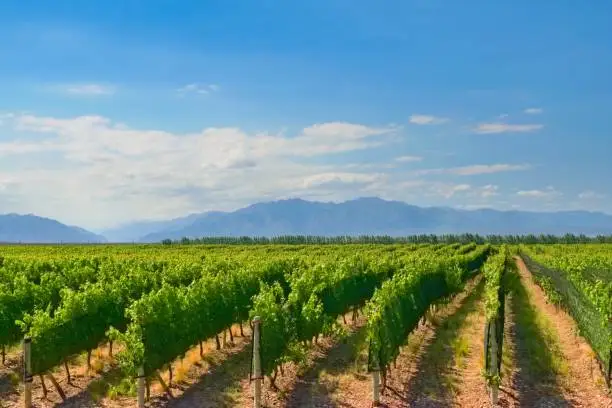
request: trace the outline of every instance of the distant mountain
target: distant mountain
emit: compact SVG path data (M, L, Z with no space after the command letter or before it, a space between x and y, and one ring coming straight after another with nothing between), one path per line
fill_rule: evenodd
M300 199L294 199L254 204L232 212L207 212L165 221L136 222L105 231L104 236L76 227L65 225L57 221L32 215L0 214L0 242L45 243L160 242L167 238L177 240L186 237L194 238L208 236L256 236L303 235L336 236L341 235L379 235L402 236L417 234L476 233L483 235L492 234L545 234L562 235L567 233L591 235L612 235L612 216L601 213L582 211L548 212L501 211L486 209L468 211L441 207L419 207L396 201L388 201L377 198L360 198L342 203L311 202Z
M255 204L233 212L215 212L203 214L184 222L182 226L177 225L147 234L141 238L140 242L158 242L164 239L179 239L183 237L226 236L318 235L325 236L348 235L383 235L400 236L417 234L474 233L484 234L548 234L561 235L567 233L592 235L603 234L612 234L612 215L583 211L570 211L549 213L539 212L501 211L486 209L472 211L437 207L423 208L396 201L388 201L377 198L361 198L341 203L312 202L299 199L285 200Z
M106 241L104 237L93 233L78 227L68 226L52 219L44 218L33 215L27 215L9 214L7 215L0 215L0 242L5 243L57 243L61 242L66 243L98 243Z
M170 220L158 221L142 221L130 223L111 229L100 231L109 242L137 242L144 236L155 233L167 233L187 227L194 223L197 219L204 217L208 213L201 213L197 214L193 214L183 217Z

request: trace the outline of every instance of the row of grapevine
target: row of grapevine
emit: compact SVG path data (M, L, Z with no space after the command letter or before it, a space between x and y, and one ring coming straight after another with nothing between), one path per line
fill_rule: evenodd
M61 292L65 289L77 290L83 285L89 282L95 282L101 274L99 261L73 260L64 262L54 261L24 261L4 258L0 270L0 345L3 349L18 342L23 337L23 330L16 322L35 310L48 310L51 314L61 302Z
M151 376L200 342L216 335L233 324L247 320L252 298L259 292L260 282L284 285L288 276L301 267L301 262L293 261L275 261L257 266L244 267L221 274L208 274L186 287L173 287L165 284L160 290L149 293L130 305L126 311L129 322L125 331L115 327L110 330L109 336L124 343L124 349L116 356L125 374L135 376L140 367L144 367L144 376Z
M382 374L384 390L387 368L398 356L410 333L418 326L419 322L432 305L444 300L461 290L466 279L479 269L485 261L491 249L486 245L466 254L443 257L432 255L424 256L406 264L394 277L383 284L376 292L366 307L367 325L367 338L369 343L368 360L368 370L374 373L374 402L378 403L378 388L379 374Z
M566 310L576 322L581 334L590 344L596 354L609 387L612 379L612 275L609 279L606 274L612 272L612 254L609 250L598 253L593 249L563 247L557 247L536 248L526 247L522 248L522 257L533 275L536 282L546 293L549 301Z
M355 248L345 247L260 247L234 255L234 248L215 249L208 253L176 254L147 262L139 255L131 258L127 249L116 257L72 258L64 251L42 263L31 264L31 257L4 257L0 269L0 276L6 291L0 292L0 323L4 322L12 337L2 340L10 345L25 335L30 338L31 366L27 375L40 375L84 352L89 352L108 340L118 341L123 345L115 357L127 376L136 376L143 367L146 378L154 375L199 342L215 336L232 325L259 314L262 318L262 353L265 373L270 375L278 364L292 358L296 346L329 332L337 318L351 310L362 308L384 282L411 268L425 270L434 257L452 261L442 269L455 271L445 274L445 287L458 287L469 271L479 267L490 248L456 244L450 246L438 245L390 246L360 245L361 256L349 256ZM19 297L36 301L15 302Z
M38 309L32 314L26 314L20 324L23 330L32 341L32 375L41 374L76 355L95 348L106 339L106 331L112 326L124 329L126 324L125 308L136 299L162 285L186 285L205 272L201 266L197 268L192 266L188 268L168 268L165 273L152 274L144 268L124 269L111 280L106 279L86 284L77 291L67 288L62 290L61 303L55 311Z
M491 393L492 404L496 404L498 390L501 380L501 370L504 336L505 310L505 300L508 289L505 283L505 276L506 272L511 266L511 260L507 246L502 246L495 255L490 256L483 268L483 273L485 281L485 312L486 322L484 334L484 347L485 375L486 380Z
M292 359L292 350L300 343L311 341L331 329L337 317L343 315L352 309L361 308L383 282L394 274L398 267L398 262L390 259L376 260L368 260L358 256L333 264L316 265L291 280L288 293L277 285L264 286L254 301L251 317L258 316L262 319L261 345L262 343L262 374L270 376L278 365Z

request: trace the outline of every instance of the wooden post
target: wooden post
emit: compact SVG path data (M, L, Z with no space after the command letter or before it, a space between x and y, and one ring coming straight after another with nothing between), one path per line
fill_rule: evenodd
M137 389L137 394L138 408L144 408L145 406L145 379L144 368L145 367L141 366L138 369L138 375L137 380L138 378Z
M499 375L498 368L498 347L499 347L497 335L497 320L493 319L490 323L490 328L489 332L490 338L490 367L491 373L496 379ZM497 406L498 397L499 385L495 383L491 385L491 392L490 396L491 400L491 406Z
M379 406L380 402L380 395L381 377L380 379L381 374L379 370L372 372L372 407L376 407Z
M611 388L612 382L612 348L609 355L608 370L608 371L606 374L606 380L608 388Z
M262 380L263 376L262 373L260 349L260 326L261 320L258 316L253 319L253 371L254 380L253 391L254 397L253 395L254 408L261 408L262 404Z
M33 379L31 371L31 337L25 337L23 343L23 355L24 361L23 370L25 390L24 400L24 404L25 408L32 408L32 387Z

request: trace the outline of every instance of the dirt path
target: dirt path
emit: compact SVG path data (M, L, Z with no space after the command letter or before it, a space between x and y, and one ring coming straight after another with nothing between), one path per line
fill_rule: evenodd
M178 375L176 382L172 389L174 397L171 401L162 395L155 398L148 406L152 407L211 408L247 406L240 404L238 395L240 391L239 384L241 380L249 376L251 354L250 329L245 328L245 337L235 337L235 346L221 350L207 351L202 361L199 356L199 350L193 350L186 357L187 363L181 371L179 365L176 370ZM213 346L212 340L209 345L209 348Z
M456 332L469 315L473 312L481 294L482 284L479 277L468 284L465 291L455 297L448 305L438 308L437 312L428 318L428 322L415 330L410 336L398 359L396 367L392 367L388 375L388 389L382 400L386 407L427 406L448 406L443 401L441 405L435 405L435 398L428 397L435 394L443 399L449 396L443 390L445 386L439 386L439 376L435 374L440 365L436 362L447 357L438 357L442 354L453 354L454 346L443 347L444 340L436 341L443 332L448 336L451 332ZM326 364L335 368L319 376L318 387L329 393L330 397L326 405L308 405L313 401L304 401L302 405L291 405L292 407L305 406L355 408L371 407L371 379L367 372L367 346L363 340L353 340L346 355L351 357L342 361L337 369L332 361ZM466 361L459 361L459 365L464 365ZM449 320L451 316L456 316L455 320ZM460 342L455 343L461 348Z
M406 402L412 407L449 407L458 405L457 399L468 400L473 407L482 406L481 402L486 402L486 392L480 371L482 366L482 336L484 324L479 317L482 313L482 302L484 279L480 278L479 282L461 299L452 305L440 319L439 323L432 327L433 332L429 340L416 356L415 372L404 386L403 394L407 394L407 400L399 404L397 400L388 402L389 406L406 406Z
M513 315L512 331L509 341L513 351L513 360L514 368L511 374L511 389L506 390L509 397L506 406L525 407L561 407L612 408L612 399L605 389L604 381L590 347L583 338L576 335L575 323L570 316L547 302L545 294L533 281L530 273L521 259L516 258L519 278L514 284L511 306Z
M345 316L347 324L342 326L345 333L338 336L321 338L318 344L310 347L305 360L299 365L291 363L285 364L283 370L284 374L280 374L276 380L277 390L272 390L267 378L264 382L263 393L263 406L269 408L343 407L348 405L340 405L335 402L335 392L340 386L339 382L352 382L353 367L359 364L360 354L363 348L365 319L361 315L355 322L351 322L351 313ZM247 372L240 384L240 395L235 399L233 407L250 407L252 394ZM338 322L342 321L341 317Z
M485 380L483 376L484 364L484 335L486 322L484 297L478 299L478 304L468 315L455 340L455 344L459 345L455 350L454 355L453 368L449 373L452 380L454 396L453 405L461 407L489 407L489 402Z
M16 347L6 350L5 364L0 363L0 408L3 408L19 400L19 396L22 391L23 387L21 383L21 371L20 354L18 349Z
M159 384L155 383L151 385L151 400L147 403L147 407L229 407L242 406L234 404L232 386L248 375L250 355L250 330L247 325L244 329L245 337L234 335L234 344L217 351L214 338L204 342L204 358L200 357L199 346L187 352L183 360L174 362L173 367L174 380L171 388L174 398L170 399L165 396ZM112 397L114 387L119 390L134 383L128 379L123 383L124 378L113 359L109 357L107 345L95 350L92 356L92 372L87 372L84 356L77 356L69 365L73 383L68 385L63 367L58 367L52 372L68 398L63 402L49 380L45 381L49 391L47 398L43 398L40 378L35 376L33 386L33 403L35 408L66 408L101 407L105 408L136 407L136 396L122 396ZM0 381L0 408L19 408L23 406L23 388L22 383L9 388L9 382L16 374L7 373L6 380ZM163 371L162 378L168 383L168 371ZM233 333L240 332L237 324L233 328ZM115 353L120 349L115 345ZM20 381L19 376L13 380Z

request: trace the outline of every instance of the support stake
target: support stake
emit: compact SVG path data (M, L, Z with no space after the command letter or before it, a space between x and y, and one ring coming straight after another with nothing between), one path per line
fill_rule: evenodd
M255 317L253 320L253 371L254 383L253 387L254 401L254 408L261 408L262 404L262 373L260 349L260 325L261 321L260 317Z
M373 371L372 374L372 407L378 407L380 403L380 386L381 380L380 375L380 371Z
M24 366L23 372L25 388L24 404L25 408L32 408L32 384L33 380L31 372L31 337L25 337L23 342L23 346Z
M137 379L138 383L137 388L138 392L137 396L138 404L138 408L144 408L145 406L145 381L144 368L142 365L138 370L138 375Z

